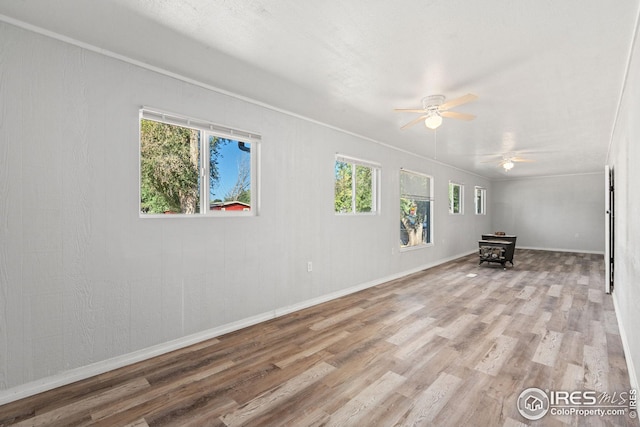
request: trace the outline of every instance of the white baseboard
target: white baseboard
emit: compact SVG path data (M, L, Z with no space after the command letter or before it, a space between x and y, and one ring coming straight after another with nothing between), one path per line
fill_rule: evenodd
M0 392L0 405L2 405L66 385L170 352L250 326L326 302L424 270L476 252L474 250L469 252L449 257L405 271L317 297L295 304L278 308L273 310L200 332L109 359L67 371L6 390Z
M581 249L576 249L554 248L547 248L535 247L517 246L516 249L524 249L533 250L548 251L561 252L582 253L589 254L604 255L604 251L593 251Z
M613 300L614 308L622 343L629 376L630 383L631 389L639 390L639 381L633 361L631 357L631 352L624 324L621 320L620 316L620 312L617 301L615 295L611 295Z
M289 306L274 310L274 318L320 304L378 285L413 274L420 271L437 266L442 264L477 252L477 250L473 250L465 253L439 260L436 262L422 265L413 269L401 272L348 288L327 294Z
M113 370L192 345L263 321L269 320L273 317L265 313L207 330L136 351L70 370L0 392L0 405L2 405L46 391L82 380Z

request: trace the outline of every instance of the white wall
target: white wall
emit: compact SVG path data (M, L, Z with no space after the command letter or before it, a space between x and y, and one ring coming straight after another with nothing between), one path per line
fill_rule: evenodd
M493 196L491 206L492 228L496 231L504 231L518 236L517 247L551 250L604 253L604 164L602 173L519 179L493 182Z
M473 215L473 185L492 188L486 179L269 108L174 78L0 22L0 404L22 396L237 327L474 251L479 234L491 230L489 217ZM262 134L260 216L250 218L138 218L138 109L142 104ZM335 216L333 212L333 163L336 152L382 163L381 215L362 217ZM399 254L399 171L401 167L435 176L435 246ZM466 184L466 215L453 218L447 214L447 186L450 179ZM307 261L313 261L313 273L306 272Z
M633 387L638 388L640 384L640 321L640 311L638 307L640 303L640 195L639 191L640 177L640 81L640 45L638 41L640 34L636 28L637 33L623 94L622 102L613 136L608 162L614 172L615 196L615 245L614 288L613 295L631 377Z

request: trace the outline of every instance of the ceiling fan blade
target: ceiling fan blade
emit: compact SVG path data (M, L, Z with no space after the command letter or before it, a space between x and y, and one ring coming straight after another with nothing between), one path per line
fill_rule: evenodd
M447 110L452 108L472 101L478 98L478 96L470 93L468 94L463 96L444 103L439 106L439 111L442 111Z
M511 159L512 162L535 162L535 160L530 159L520 158L516 157Z
M475 115L457 112L449 111L444 111L439 113L442 117L458 119L469 121L475 119Z
M424 113L427 111L424 109L394 109L394 111L407 112L413 112Z
M425 119L428 117L427 115L423 115L402 126L400 129L404 129L408 127L412 126Z

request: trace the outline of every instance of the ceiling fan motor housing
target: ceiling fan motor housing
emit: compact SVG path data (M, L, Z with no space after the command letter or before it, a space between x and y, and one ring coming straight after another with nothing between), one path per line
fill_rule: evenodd
M444 103L445 99L445 95L429 95L431 96L427 96L422 99L422 103L423 109L428 110L437 110L440 105Z

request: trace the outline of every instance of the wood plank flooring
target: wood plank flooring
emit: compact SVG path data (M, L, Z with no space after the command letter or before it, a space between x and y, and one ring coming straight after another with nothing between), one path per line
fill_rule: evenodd
M628 414L604 417L547 415L535 422L522 417L515 406L520 392L532 386L545 390L590 390L611 395L629 391L629 379L611 297L603 293L603 256L528 250L517 249L514 268L477 264L477 255L468 256L434 268L149 360L0 407L0 425L37 426L358 426L576 426L639 426Z

